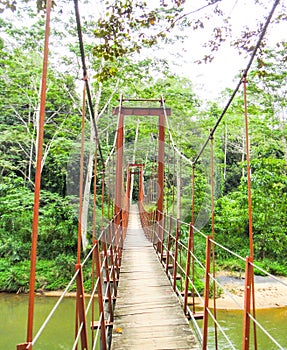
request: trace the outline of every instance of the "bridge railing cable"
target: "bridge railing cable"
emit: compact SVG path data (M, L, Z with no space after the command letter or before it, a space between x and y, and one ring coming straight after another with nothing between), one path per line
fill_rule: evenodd
M169 140L171 141L172 147L179 156L185 160L188 164L193 165L193 162L182 153L177 146L172 135L170 126L168 117L166 111L165 101L163 95L161 98L161 103L162 105L165 118L165 123L166 123Z
M85 312L87 317L100 283L104 286L108 279L108 283L105 289L105 294L100 302L104 305L106 300L112 304L114 299L116 296L116 287L111 288L111 286L116 286L119 272L121 252L120 251L122 244L122 240L120 228L115 226L114 223L116 218L113 218L101 232L99 235L98 240L93 246L81 264L83 268L88 262L95 250L99 250L99 245L106 245L108 249L102 249L101 261L98 262L100 272L95 282L94 287L89 296L89 301ZM67 285L65 289L35 335L30 344L26 344L24 349L28 349L35 345L48 325L51 321L55 313L59 308L64 299L67 295L74 287L76 279L80 271L77 270ZM91 326L97 328L97 333L95 339L96 343L101 328L99 325L104 317L104 314L99 314L99 322L94 322ZM80 338L83 327L83 322L78 326L78 330L73 347L76 350ZM111 325L106 319L105 326L105 337L108 338L108 334L107 330ZM109 276L107 280L103 280L103 276ZM113 291L110 295L109 288ZM107 263L109 264L107 270Z
M115 153L116 147L117 138L119 126L119 120L120 120L119 116L121 112L122 104L122 100L123 98L121 94L120 99L118 115L118 124L116 130L112 147L110 152L106 159L105 164L107 166L109 162L110 162L113 155Z
M199 339L202 335L197 323L202 316L202 314L199 310L204 308L204 299L192 276L186 274L185 259L187 255L188 249L186 242L182 241L182 235L177 233L186 231L190 224L176 219L169 215L164 215L164 223L157 223L154 217L150 213L142 211L141 219L148 236L152 241L157 251L157 240L160 240L157 226L161 226L164 232L164 237L162 241L163 248L163 253L157 253L160 260L166 273L170 280L176 294L177 294L184 308L184 296L186 292L188 296L187 315L193 322L194 327L198 328ZM194 238L199 248L201 245L201 251L197 248L197 255L192 251L189 252L193 256L196 267L197 275L201 276L204 272L206 268L205 263L204 251L206 247L202 247L200 242L209 241L209 244L213 244L226 253L241 261L242 272L237 274L239 276L244 274L244 264L246 259L244 257L212 239L203 232L197 229L194 230L195 237ZM211 270L209 273L210 285L216 284L216 288L209 291L212 293L220 293L224 293L236 309L244 310L244 300L231 292L228 285L221 283L220 276L215 276ZM224 343L229 345L232 350L236 348L231 341L228 333L225 329L225 325L219 320L214 317L214 312L213 308L207 307L208 316L217 324L218 330L222 335L219 339L219 346ZM250 316L274 345L280 349L284 349L275 339L269 331L249 313ZM261 273L272 278L279 283L287 287L287 283L269 273L252 262L253 267L259 269ZM188 279L188 291L184 290L182 281ZM244 280L240 277L235 277L240 281ZM219 250L216 254L221 254Z
M209 135L201 149L193 161L193 165L197 163L208 144L210 139L214 134L228 110L232 103L239 89L242 84L242 78L246 78L256 55L260 46L265 35L274 13L280 1L281 0L276 0L274 3L262 29L256 44L251 54L251 56L244 70L243 71L242 76L237 84L223 110L215 124L211 130Z

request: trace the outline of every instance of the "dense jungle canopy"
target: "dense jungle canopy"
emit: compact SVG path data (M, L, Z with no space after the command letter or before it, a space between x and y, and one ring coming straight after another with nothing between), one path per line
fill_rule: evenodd
M201 37L206 29L207 36L203 37L202 52L190 55L199 67L208 65L226 45L233 47L240 56L249 58L271 6L269 1L252 0L252 9L266 15L257 19L256 15L251 25L243 25L239 33L234 32L232 12L240 1L233 1L231 6L226 6L226 1L215 0L201 1L194 7L184 0L162 0L155 3L129 0L115 1L110 0L105 2L84 1L81 5L83 35L99 135L104 158L108 156L113 144L116 126L116 117L112 115L112 108L117 106L120 94L128 97L157 98L163 95L167 106L173 111L170 120L172 136L183 155L191 160L195 157L231 93L230 82L218 94L218 98L203 98L197 94L192 76L179 73L178 66L183 66L182 55L189 35ZM0 76L0 216L0 291L24 291L28 290L33 197L43 46L45 3L41 0L11 1L1 0ZM82 71L73 6L70 1L53 1L51 36L45 129L38 252L38 288L59 289L63 287L74 269L77 241L77 207L74 203L78 188L72 186L78 174L73 171L79 158L79 137L81 130ZM277 7L271 23L273 34L278 30L278 37L264 38L248 76L248 107L250 122L250 134L255 258L264 268L273 273L287 275L287 163L287 111L286 107L287 87L286 81L287 41L282 38L282 28L286 28L286 8L282 1ZM242 255L247 255L248 239L248 223L243 94L238 93L217 132L215 144L216 160L216 184L215 229L217 240ZM206 160L205 156L196 169L196 205L198 217L207 195L209 176L205 169ZM183 179L181 220L190 221L190 166L183 162L181 173ZM138 117L141 127L138 148L155 132L155 126ZM126 122L126 144L134 144L137 132L137 121ZM236 269L235 263L226 256L217 256L222 268ZM166 207L172 207L170 184L177 182L171 177L166 190ZM204 232L210 231L210 217L196 221ZM101 217L101 184L99 183L98 213ZM90 223L86 221L87 244L90 244ZM86 139L91 140L92 126L86 129ZM242 66L233 77L238 80ZM163 50L171 52L170 56L162 55ZM153 167L151 159L146 167ZM91 209L87 206L87 219ZM104 218L109 219L107 209Z

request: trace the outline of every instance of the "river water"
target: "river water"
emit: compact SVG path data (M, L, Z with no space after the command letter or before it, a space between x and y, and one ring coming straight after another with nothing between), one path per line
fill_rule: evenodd
M286 306L281 308L271 309L258 309L256 313L256 318L268 331L272 336L281 346L281 349L287 350L287 310ZM241 349L242 335L243 313L239 310L217 310L217 318L224 331L236 349ZM273 350L280 349L280 347L274 345L264 332L257 326L256 329L258 350ZM230 350L231 348L222 334L218 330L218 348L221 350ZM209 321L210 328L209 333L209 350L211 350L216 348L210 344L214 344L214 328ZM251 337L250 348L253 349L253 326L251 326ZM202 321L198 323L202 327Z
M24 295L19 295L0 293L0 308L1 312L0 321L0 349L6 349L11 350L16 349L16 344L25 342L26 338L28 301L28 296ZM75 330L75 298L67 297L62 302L39 339L33 347L33 350L71 350L73 345ZM35 299L35 314L34 329L37 331L52 309L58 300L56 297L51 297L37 296Z
M16 349L16 344L25 342L26 336L26 331L27 313L28 297L24 295L5 294L1 292L0 297L0 308L1 312L0 321L0 349L6 349L11 350ZM53 317L49 325L33 348L33 350L71 350L74 337L75 303L74 298L65 298L60 307ZM265 309L256 311L258 320L264 324L284 349L287 349L287 308L279 308L275 309ZM236 349L241 349L242 319L242 313L239 311L227 311L223 310L218 312L217 316L226 332L231 339ZM38 296L35 302L35 329L37 330L59 298L51 297L44 297ZM265 335L259 330L257 330L257 336L259 345L257 349L267 350L278 349L278 347L272 345ZM219 350L230 349L224 338L219 337ZM210 330L211 339L212 335Z

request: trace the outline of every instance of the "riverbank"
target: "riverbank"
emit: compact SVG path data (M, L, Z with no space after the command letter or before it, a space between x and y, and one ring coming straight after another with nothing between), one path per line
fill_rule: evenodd
M256 309L286 307L287 305L287 277L276 277L276 280L270 277L255 276L255 284L254 288L255 292L255 301ZM244 285L245 281L244 278L238 277L222 271L217 278L224 289L220 297L216 299L216 306L221 309L239 309L243 308L244 302Z
M257 309L270 308L287 307L287 285L287 277L276 277L277 281L270 277L255 276L255 301ZM216 300L216 305L218 309L243 309L244 301L244 278L238 277L227 272L222 272L216 277L224 288ZM55 297L59 297L62 295L62 291L42 291L39 295ZM70 292L65 296L70 297L76 297L76 292ZM194 302L199 306L201 304L197 297ZM213 300L212 299L210 303L211 308L213 304ZM191 303L191 298L188 299Z

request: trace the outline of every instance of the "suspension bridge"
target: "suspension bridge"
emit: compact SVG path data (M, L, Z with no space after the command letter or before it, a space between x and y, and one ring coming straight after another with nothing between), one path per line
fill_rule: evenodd
M173 349L236 349L217 315L216 290L225 288L217 280L216 253L220 250L241 261L244 266L244 299L242 305L237 306L242 310L241 349L258 348L258 334L264 334L276 349L284 349L268 329L257 320L254 268L280 283L286 284L254 264L252 225L252 207L248 129L248 111L246 85L248 72L272 16L271 12L249 62L227 104L197 156L192 161L181 153L173 139L169 121L172 111L166 107L164 98L149 100L138 98L121 98L113 113L117 118L117 128L114 144L108 157L104 160L92 105L81 31L79 11L75 0L75 6L83 70L84 84L82 122L84 127L87 100L95 132L95 141L93 179L93 204L97 204L97 183L101 183L102 214L108 211L109 221L98 230L96 212L94 207L92 223L92 249L81 259L84 143L84 131L82 135L82 147L79 167L80 175L78 246L76 272L38 332L34 335L34 297L36 270L36 256L41 173L41 151L43 144L46 80L47 69L51 2L48 0L40 117L40 128L35 188L35 204L32 237L30 289L26 341L17 345L17 350L37 349L37 342L55 312L72 286L76 285L76 309L74 343L72 349ZM214 142L216 131L240 87L243 87L246 134L246 157L248 180L249 240L249 255L244 257L218 243L216 239L215 219ZM128 116L156 120L157 130L155 154L148 150L154 161L151 170L147 156L138 155L136 149L130 155L125 144L125 120ZM210 156L210 234L206 235L195 225L195 198L196 168L203 154L208 149ZM190 189L190 222L181 221L181 182L183 165L187 169ZM87 296L84 286L84 269L91 269L91 292ZM204 288L202 292L196 282L196 272L199 268L204 281ZM98 161L102 167L102 172L98 172ZM173 197L172 208L167 201ZM200 241L201 251L197 248Z

